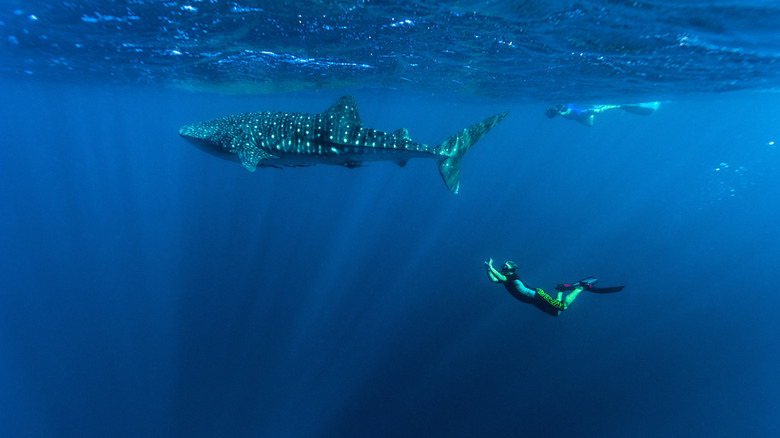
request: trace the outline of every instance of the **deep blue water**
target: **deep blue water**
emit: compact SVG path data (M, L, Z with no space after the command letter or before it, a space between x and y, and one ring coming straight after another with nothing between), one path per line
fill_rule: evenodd
M734 3L737 18L712 27L710 38L766 57L745 59L698 81L627 80L584 70L559 79L598 85L586 95L621 101L649 94L639 89L657 85L662 106L650 117L607 111L591 127L543 116L547 98L496 94L449 86L427 90L440 69L407 86L390 71L381 84L351 73L318 87L302 79L299 86L261 95L226 95L173 87L159 77L146 83L110 74L111 69L138 71L137 62L99 63L105 53L97 51L92 70L78 63L61 81L52 80L63 64L39 64L39 57L4 51L1 66L28 65L29 72L3 67L0 139L0 435L9 437L442 436L733 437L778 435L780 331L775 320L777 264L780 251L780 130L776 73L759 73L774 62L777 33L746 35L728 30L751 15ZM405 126L413 139L432 144L485 117L510 109L510 115L471 150L462 163L460 194L450 195L430 160L413 160L405 167L376 162L356 169L324 166L248 171L191 147L176 134L180 125L232 113L263 110L321 112L347 91L355 96L365 125L388 132ZM603 285L627 285L622 293L610 295L583 294L557 319L519 302L486 278L482 263L487 258L516 261L523 279L548 291L558 284L597 274ZM723 87L736 64L759 75L747 86ZM502 22L492 9L511 3L470 5L498 33ZM576 100L556 82L531 87L531 96L555 89L555 98ZM593 2L561 9L628 8L629 3ZM31 21L28 12L12 1L7 15ZM721 64L704 56L690 72ZM565 64L566 56L549 53L537 61L542 70L548 56ZM685 2L699 12L706 2Z

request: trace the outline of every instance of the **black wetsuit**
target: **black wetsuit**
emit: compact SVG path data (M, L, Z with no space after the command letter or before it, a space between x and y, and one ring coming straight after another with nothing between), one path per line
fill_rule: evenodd
M565 309L562 302L552 297L539 288L535 289L528 286L518 277L516 273L506 275L506 281L503 283L508 292L519 301L532 304L539 309L552 316L559 316L559 313ZM530 291L530 294L524 291Z
M535 290L529 287L518 277L516 273L506 275L506 281L502 283L506 289L513 297L522 302L529 303L533 303L533 295L526 294L520 286L521 285L530 290L533 291Z

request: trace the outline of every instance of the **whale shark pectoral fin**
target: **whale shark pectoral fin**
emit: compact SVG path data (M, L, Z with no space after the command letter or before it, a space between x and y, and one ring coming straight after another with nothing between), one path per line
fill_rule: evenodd
M244 168L251 172L254 172L259 162L268 159L276 157L262 150L253 144L247 144L240 148L239 147L238 156Z

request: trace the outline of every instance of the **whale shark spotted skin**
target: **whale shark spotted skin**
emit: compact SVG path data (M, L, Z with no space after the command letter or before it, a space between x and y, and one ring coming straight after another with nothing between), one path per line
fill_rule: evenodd
M405 128L389 133L364 127L359 117L355 100L352 96L344 96L323 113L315 114L280 112L257 112L237 114L182 126L178 133L185 139L211 154L239 162L249 171L254 171L257 167L306 166L317 164L339 165L354 169L366 161L392 161L403 167L411 158L432 158L438 162L440 173L450 191L457 194L459 187L459 164L466 151L483 136L505 118L508 112L501 113L484 120L451 136L435 147L412 141Z

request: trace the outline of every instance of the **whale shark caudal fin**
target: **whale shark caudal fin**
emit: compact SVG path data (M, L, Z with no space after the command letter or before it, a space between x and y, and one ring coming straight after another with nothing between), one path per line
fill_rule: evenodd
M448 138L436 148L437 152L441 154L442 158L439 164L439 171L446 185L452 193L457 194L459 187L459 165L462 158L469 149L480 139L505 118L509 111L507 111L484 120L465 129L455 134Z

